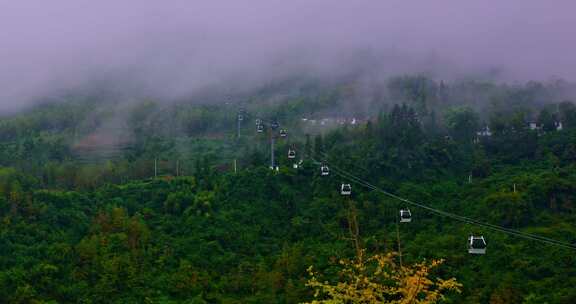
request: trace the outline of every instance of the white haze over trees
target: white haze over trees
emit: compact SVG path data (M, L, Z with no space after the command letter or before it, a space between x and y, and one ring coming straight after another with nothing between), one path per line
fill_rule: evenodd
M356 70L377 70L379 76L403 73L424 73L445 79L463 77L481 77L507 81L547 80L553 77L576 80L576 42L574 38L576 2L559 0L553 3L529 0L511 2L491 0L477 2L450 0L418 2L397 1L259 0L235 1L154 1L150 0L102 1L23 1L0 2L0 110L16 110L56 92L88 84L105 83L127 92L141 92L166 98L180 98L203 88L221 85L230 91L261 85L273 79L299 74L312 74L328 78Z

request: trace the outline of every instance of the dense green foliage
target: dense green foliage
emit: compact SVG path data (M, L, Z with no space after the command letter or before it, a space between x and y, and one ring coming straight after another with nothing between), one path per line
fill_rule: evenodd
M103 162L77 160L73 144L100 126L97 121L114 115L93 100L50 104L0 120L0 266L0 303L294 303L312 300L312 291L305 287L308 266L312 265L331 281L336 280L336 260L354 255L354 248L347 237L349 207L357 210L362 245L370 252L378 253L398 250L396 230L399 202L354 184L351 201L338 194L343 177L333 174L322 178L315 160L325 161L393 193L452 213L576 244L576 109L572 103L554 99L548 88L531 84L522 88L473 83L448 85L419 77L403 77L390 82L391 96L402 103L391 107L381 99L380 113L362 123L325 130L305 137L300 116L317 117L342 101L350 87L310 88L280 104L265 104L266 88L245 104L252 118L282 112L284 125L290 126L291 136L277 145L282 170L269 171L267 138L257 135L249 120L243 128L244 138L234 139L235 111L223 111L228 105L177 104L164 107L149 101L124 106L122 130L131 136L121 151ZM414 222L399 226L404 263L414 263L438 257L447 260L437 271L444 277L456 277L463 286L462 294L449 294L449 303L572 303L576 302L576 257L572 251L473 227L412 208ZM472 233L486 235L489 250L487 256L470 256L466 250L466 238ZM469 92L488 95L491 105L454 101ZM291 144L305 160L301 169L292 169L285 153ZM485 124L490 126L492 136L476 135ZM526 123L535 120L543 127L532 131ZM230 160L237 159L240 170L233 172ZM550 97L549 105L534 101ZM564 129L557 131L556 123L562 121ZM154 158L159 168L154 179Z

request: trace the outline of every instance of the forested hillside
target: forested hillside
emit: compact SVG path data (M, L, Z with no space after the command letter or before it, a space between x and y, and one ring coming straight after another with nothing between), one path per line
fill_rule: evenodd
M576 303L576 105L568 99L573 86L563 82L511 85L480 81L444 82L418 75L397 77L366 90L353 78L331 83L274 83L241 96L197 97L169 102L151 99L119 101L108 95L70 94L0 118L0 303L295 303L313 301L315 290L309 286L311 265L321 281L336 283L343 278L340 260L357 257L359 247L369 255L399 253L405 266L443 258L444 262L430 272L431 277L454 278L462 285L461 292L449 291L440 303ZM560 246L445 217L386 195L383 191L428 207L507 229L551 239L567 246ZM471 235L483 235L487 242L486 255L470 255L467 250L467 239ZM275 154L279 170L270 170L270 137L276 137ZM399 211L410 207L412 222L399 224ZM269 122L276 122L289 133L282 138ZM341 196L342 184L351 184L352 196ZM259 134L255 119L261 119L266 128ZM321 175L321 164L330 168L329 175ZM295 150L295 158L288 158L288 150ZM367 183L384 191L370 189Z

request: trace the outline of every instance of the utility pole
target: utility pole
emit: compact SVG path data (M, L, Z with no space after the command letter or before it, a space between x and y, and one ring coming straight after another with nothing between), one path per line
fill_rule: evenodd
M233 162L234 166L234 172L236 175L237 171L237 161L238 160L234 159L234 164Z
M270 133L271 152L271 169L275 170L274 147L274 136L272 130Z
M157 158L155 158L154 161L154 176L156 179L157 175Z
M243 114L238 114L237 119L237 139L240 139L240 135L241 121L242 116L241 115Z
M241 122L244 120L245 112L244 108L240 108L237 114L237 138L239 141L241 134Z
M399 261L400 269L402 270L403 265L402 256L401 244L400 239L400 234L399 229L398 218L396 221L396 225L397 243L398 247Z
M274 119L270 124L269 132L270 136L271 154L271 169L274 170L276 169L275 160L275 154L274 147L276 134L276 130L280 127L276 119Z

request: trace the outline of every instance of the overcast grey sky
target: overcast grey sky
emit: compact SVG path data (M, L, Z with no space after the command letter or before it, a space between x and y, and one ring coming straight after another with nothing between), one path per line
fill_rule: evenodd
M391 51L411 57L442 58L442 62L464 69L502 67L508 76L520 80L535 79L544 80L554 76L576 81L576 1L494 0L472 1L452 0L419 1L353 0L289 0L199 1L105 0L101 1L71 0L38 1L28 0L0 0L0 108L16 107L52 88L65 88L88 80L95 75L126 68L137 70L138 77L149 86L161 86L162 90L182 93L184 88L191 89L220 81L233 74L243 74L256 78L262 75L279 56L294 50L311 55L306 64L335 65L335 61L325 60L344 50L356 48L368 48Z

